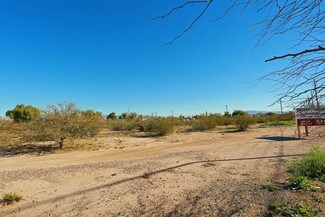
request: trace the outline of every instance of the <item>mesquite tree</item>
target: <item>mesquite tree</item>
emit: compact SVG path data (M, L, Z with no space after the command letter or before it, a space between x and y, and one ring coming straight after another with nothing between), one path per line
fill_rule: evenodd
M51 141L55 142L59 144L60 148L62 148L66 139L81 138L89 136L95 136L103 125L103 117L101 113L92 111L92 110L83 111L79 109L72 103L58 103L58 105L53 105L47 106L47 109L43 110L40 118L32 123L30 125L30 140L35 141Z

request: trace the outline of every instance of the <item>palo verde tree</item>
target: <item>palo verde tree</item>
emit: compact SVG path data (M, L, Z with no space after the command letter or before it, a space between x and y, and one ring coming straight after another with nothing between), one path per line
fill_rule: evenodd
M83 111L79 109L72 103L59 103L56 105L49 105L42 113L40 118L34 121L30 126L30 140L35 141L51 141L55 142L59 144L60 148L62 148L66 139L81 138L89 136L93 136L97 134L102 126L103 117L101 113L92 111L92 110Z
M6 111L6 116L14 120L14 122L18 123L23 122L28 122L32 120L36 119L40 117L40 111L38 108L28 105L26 106L22 104L18 104L14 109Z
M325 56L325 14L323 1L319 0L243 0L223 1L230 4L221 9L221 1L212 0L195 0L191 1L185 1L171 9L164 14L152 19L164 19L179 11L180 12L191 6L197 7L199 11L197 16L192 18L190 24L183 29L177 36L166 44L171 44L180 38L194 26L207 12L214 5L222 11L216 18L215 21L220 20L236 8L240 8L244 12L248 9L256 11L261 17L260 21L256 25L261 29L257 36L257 45L261 45L276 36L282 36L289 33L296 34L296 40L286 46L290 52L278 55L268 59L264 62L270 62L278 60L284 60L288 63L286 66L270 73L257 80L258 82L267 80L272 81L274 85L271 89L278 95L277 100L273 103L277 103L280 100L294 106L304 104L320 107L325 98L325 72L324 68Z

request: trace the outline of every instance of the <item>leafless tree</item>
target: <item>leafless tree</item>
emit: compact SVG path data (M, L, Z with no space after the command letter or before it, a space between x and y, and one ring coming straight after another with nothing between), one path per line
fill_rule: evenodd
M291 106L312 105L318 107L322 104L325 98L325 74L324 70L325 54L324 35L325 37L325 14L323 0L229 0L229 5L222 9L223 12L214 20L217 21L221 19L236 8L240 8L244 13L248 8L252 9L261 14L261 21L256 24L261 30L257 35L257 45L262 45L277 35L284 35L291 32L297 35L297 40L292 44L288 44L287 47L290 52L264 60L267 62L283 60L287 61L287 66L262 77L257 81L267 80L274 81L274 86L270 89L278 95L277 99L274 103L279 101L286 102ZM173 43L181 37L193 27L208 10L214 4L219 7L221 1L211 0L194 0L192 1L184 1L183 3L172 8L164 14L152 19L164 19L191 6L198 7L199 11L198 15L192 18L192 22L186 27L174 38L165 45L169 45Z

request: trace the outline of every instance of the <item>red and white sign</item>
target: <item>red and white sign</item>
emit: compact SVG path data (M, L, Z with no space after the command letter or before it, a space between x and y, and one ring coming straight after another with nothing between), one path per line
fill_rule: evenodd
M297 125L300 126L312 126L325 125L325 108L319 109L311 108L307 108L309 109L296 109L296 113Z

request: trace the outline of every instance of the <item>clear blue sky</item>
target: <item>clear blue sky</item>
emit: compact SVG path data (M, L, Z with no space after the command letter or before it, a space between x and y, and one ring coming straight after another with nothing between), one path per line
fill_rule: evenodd
M214 5L195 27L172 45L162 46L185 28L202 8L189 6L188 10L183 10L163 20L153 21L152 17L162 14L181 1L165 0L112 1L108 0L29 0L1 0L0 8L0 115L4 116L5 112L19 104L33 105L42 108L46 105L64 101L74 102L81 108L98 110L106 114L112 111L119 113L128 110L146 114L157 111L158 115L169 115L173 109L175 114L192 114L204 112L224 112L226 104L231 112L233 109L256 110L279 110L279 107L266 107L275 99L272 93L267 93L263 91L268 84L264 84L254 87L250 82L273 70L282 67L277 63L264 63L264 59L286 52L284 44L292 39L286 38L276 38L265 45L254 48L256 40L252 38L259 30L250 26L262 17L252 11L246 11L242 16L236 10L218 22L210 22L218 16L219 8Z

